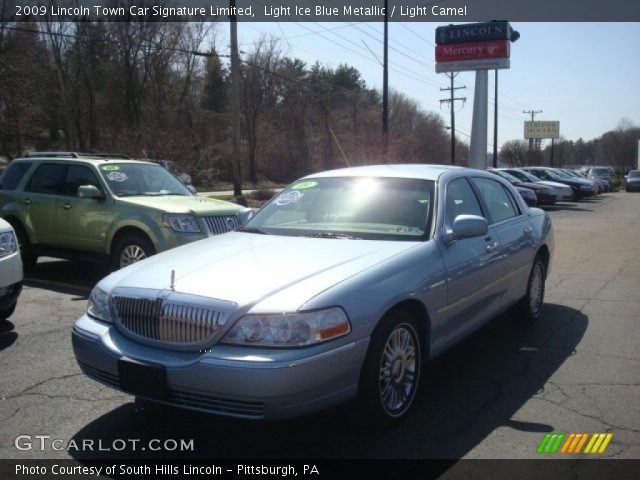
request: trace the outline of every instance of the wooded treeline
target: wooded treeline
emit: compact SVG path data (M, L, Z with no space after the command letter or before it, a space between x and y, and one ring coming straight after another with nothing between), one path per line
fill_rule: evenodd
M7 24L0 34L0 154L10 159L22 155L25 149L120 152L137 158L170 159L193 176L195 183L206 185L231 178L232 169L229 73L226 58L218 55L213 41L216 28L226 28L226 24L188 23L58 23ZM244 179L254 182L264 179L283 183L317 170L369 163L394 162L449 163L449 134L439 114L422 110L415 101L398 92L391 92L389 145L386 157L381 130L381 100L379 92L367 87L358 70L344 63L335 69L317 63L310 65L282 53L277 42L265 39L244 47L241 56L241 95L242 155L239 159ZM469 148L459 141L456 163L465 165Z
M637 151L640 138L640 128L633 125L630 120L625 118L621 120L615 129L607 132L598 138L586 141L581 138L576 141L572 141L561 138L555 142L553 156L553 166L600 165L611 166L620 174L626 174L629 170L637 168ZM546 146L541 150L529 150L528 140L510 140L502 145L500 156L503 163L510 166L551 165L551 148L550 141L546 141Z

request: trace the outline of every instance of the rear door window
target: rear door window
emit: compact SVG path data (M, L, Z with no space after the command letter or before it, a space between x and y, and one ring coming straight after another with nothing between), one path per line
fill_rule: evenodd
M46 163L39 166L33 174L30 179L26 190L33 193L37 193L53 195L60 195L64 190L65 174L68 166L64 164Z
M514 217L519 214L518 210L511 196L505 187L500 182L485 178L473 178L472 181L477 188L484 203L488 210L491 224L501 222Z
M2 176L0 180L0 189L3 190L15 190L15 189L31 166L33 163L25 162L11 162Z

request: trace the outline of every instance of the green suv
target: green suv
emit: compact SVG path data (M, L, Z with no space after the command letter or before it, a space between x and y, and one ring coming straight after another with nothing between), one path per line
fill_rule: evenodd
M235 229L250 215L251 210L228 202L195 196L190 189L159 165L143 161L130 160L118 155L88 155L69 152L33 152L11 162L0 179L0 216L13 226L18 238L25 270L32 269L40 255L65 258L109 261L113 269L121 268L161 251Z

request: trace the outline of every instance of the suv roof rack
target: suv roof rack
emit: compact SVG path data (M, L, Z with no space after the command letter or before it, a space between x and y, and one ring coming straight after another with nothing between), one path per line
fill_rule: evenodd
M34 157L59 158L92 158L109 160L107 159L130 159L127 155L117 153L95 152L86 153L76 152L40 151L28 151L24 156L25 158Z

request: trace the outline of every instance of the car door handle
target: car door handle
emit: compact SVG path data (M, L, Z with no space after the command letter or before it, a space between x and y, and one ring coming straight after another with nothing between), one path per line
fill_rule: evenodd
M71 205L69 204L63 204L61 205L63 209L67 210L71 209Z
M23 203L27 205L30 205L31 204L31 200L28 198L27 198L23 200Z
M487 252L491 252L495 250L498 246L498 242L492 242L494 243L490 243L486 244L486 250Z
M533 232L533 228L531 227L526 227L523 229L523 233L527 235L531 234Z

